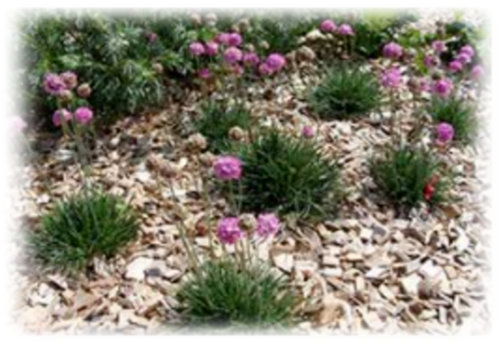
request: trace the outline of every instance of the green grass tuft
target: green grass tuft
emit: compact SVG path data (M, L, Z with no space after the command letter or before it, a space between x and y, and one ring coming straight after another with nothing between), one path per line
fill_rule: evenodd
M446 122L452 125L455 131L454 140L463 144L469 144L474 140L477 130L477 122L475 116L475 107L462 100L454 97L450 97L446 99L435 97L428 108L428 112L436 123Z
M329 120L344 120L367 115L371 111L379 106L381 97L380 92L379 83L375 75L369 71L364 71L355 65L343 64L330 70L325 78L309 97L309 103L314 112L324 119Z
M29 236L29 244L36 258L49 267L69 273L73 273L85 269L95 256L111 257L116 254L120 248L136 238L138 227L136 215L130 208L116 197L100 192L93 191L87 195L83 193L73 196L57 205L54 209L43 217L40 228Z
M293 311L297 303L297 299L291 291L285 278L273 272L269 268L262 266L251 266L242 271L233 261L208 261L201 268L200 274L194 274L189 280L184 283L178 292L177 297L180 303L179 311L191 324L223 326L238 326L242 325L263 327L274 326L286 326L292 321Z

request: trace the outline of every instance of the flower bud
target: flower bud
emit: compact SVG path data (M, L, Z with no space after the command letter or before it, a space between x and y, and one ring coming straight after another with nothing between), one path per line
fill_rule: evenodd
M258 224L257 220L253 214L244 214L239 217L239 224L240 228L244 230L246 232L252 232L256 229Z
M237 126L233 126L229 131L229 137L233 140L238 141L242 141L245 136L245 132L239 127Z
M196 150L200 150L201 151L207 148L207 142L206 138L202 135L198 133L191 135L188 139L188 144L189 148Z
M68 103L72 101L74 97L73 92L72 92L69 90L65 90L61 92L58 97L64 103Z
M195 13L191 15L190 18L191 21L194 26L200 26L202 22L201 16L199 14Z
M77 89L77 92L78 96L82 98L87 98L91 96L92 90L89 84L87 83L83 83L85 84L81 84Z
M163 74L164 72L164 68L162 64L160 63L154 63L153 66L154 71L158 74Z
M262 40L259 44L260 47L265 50L269 49L270 47L268 42L264 40Z
M200 155L200 160L203 165L204 166L210 168L211 166L212 168L216 158L213 154L209 152L206 152Z

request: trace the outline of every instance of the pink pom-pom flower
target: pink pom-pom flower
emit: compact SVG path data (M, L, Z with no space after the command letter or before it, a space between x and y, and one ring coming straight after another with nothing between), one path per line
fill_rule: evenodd
M352 27L348 24L344 24L340 25L337 31L338 34L345 36L350 36L354 35L354 32Z
M384 87L391 88L397 88L400 86L401 82L401 74L399 69L395 67L387 70L382 74L381 79L381 83Z
M383 54L386 58L397 59L401 57L403 53L403 48L398 44L394 42L391 42L386 44L383 48Z
M331 20L329 19L325 19L327 20L323 20L320 24L320 30L326 32L335 32L337 29L337 27L335 23Z
M434 93L442 97L446 97L452 92L453 88L453 84L451 80L447 78L442 78L434 83L432 88Z
M263 214L259 215L258 219L258 223L257 227L256 232L260 237L265 237L269 236L274 235L279 231L281 225L279 220L276 216L276 215L270 213L268 214Z
M239 226L239 219L235 217L228 217L220 220L217 227L217 236L222 243L227 244L234 244L243 237L244 234L242 230Z
M235 47L228 47L224 52L224 59L227 63L232 64L242 60L243 54L241 50Z
M451 141L454 137L455 131L452 125L444 122L437 125L436 130L438 140L442 143L445 143Z
M67 122L72 120L72 113L65 109L58 109L53 113L52 120L53 124L57 127L61 126L63 122Z
M214 164L214 172L217 178L221 180L238 180L241 178L242 170L242 163L240 159L236 157L232 156L222 156L217 158Z
M75 119L78 123L82 124L86 124L91 121L94 115L92 110L90 108L86 107L80 107L76 109L75 114Z
M205 52L205 47L202 43L198 42L194 42L190 44L189 49L190 54L194 56L200 56L204 54Z

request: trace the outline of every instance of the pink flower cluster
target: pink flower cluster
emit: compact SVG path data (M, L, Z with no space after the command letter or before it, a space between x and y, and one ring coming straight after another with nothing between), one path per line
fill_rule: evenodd
M215 175L218 179L223 180L239 180L241 176L242 172L242 163L240 159L236 157L230 156L221 156L216 159L213 167Z
M59 109L55 111L52 118L53 124L57 127L61 126L62 124L72 120L73 118L78 123L82 124L86 124L90 122L94 115L93 111L89 108L84 106L76 109L73 115L68 109Z
M403 48L398 44L394 42L391 42L386 44L383 48L383 54L386 58L395 59L399 59L403 54Z
M64 91L71 90L77 86L77 75L73 72L68 71L57 75L59 74L50 73L46 74L44 78L43 85L44 90L49 94L55 96L60 96Z
M454 138L455 132L455 131L452 125L448 123L443 122L436 126L437 137L438 139L441 143L445 143L452 140Z
M354 31L351 25L347 24L342 24L339 26L336 25L335 22L329 19L325 19L327 20L323 20L320 24L320 30L324 32L328 32L338 34L344 36L350 36L354 35Z
M217 237L222 243L231 245L234 244L245 236L245 232L240 226L238 217L228 217L220 220L217 226ZM264 238L270 236L274 236L279 230L281 226L280 220L272 213L258 215L257 224L254 232L260 237Z
M230 71L236 75L240 75L244 74L246 68L254 71L261 75L268 76L280 71L286 64L286 60L284 56L277 53L273 53L268 56L262 61L260 57L254 52L245 52L239 47L243 44L243 39L239 33L224 33L217 34L211 41L205 43L199 42L192 42L189 46L189 51L191 55L196 57L209 56L213 57L219 55L219 46L224 46L222 53L222 59L224 63L228 65ZM204 67L197 72L199 78L206 79L211 76L211 71L209 67Z
M399 69L395 67L394 67L387 70L382 74L381 79L381 83L383 87L395 89L399 87L401 83L401 73Z

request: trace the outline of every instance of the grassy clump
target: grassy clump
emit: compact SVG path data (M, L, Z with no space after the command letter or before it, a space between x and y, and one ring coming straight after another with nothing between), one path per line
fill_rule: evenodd
M287 282L283 277L262 266L251 266L242 271L233 261L209 261L202 266L199 274L196 274L183 284L177 295L180 305L180 312L191 323L202 325L237 326L241 325L262 327L287 325L292 319L293 310L297 303L297 299L289 289Z
M379 191L396 207L402 209L406 209L417 206L424 201L424 190L427 183L431 181L434 176L439 174L438 163L432 152L425 149L421 149L410 146L401 146L397 148L393 147L386 150L383 155L372 160L370 166L370 172ZM435 191L432 198L426 202L432 204L442 202L445 198L445 181L439 180L435 185Z
M452 125L455 131L454 140L464 144L471 143L476 134L477 128L477 122L475 116L475 108L466 102L458 98L452 97L445 99L436 97L432 101L428 109L428 111L436 123L446 122Z
M208 102L202 109L202 116L197 120L196 125L197 130L207 138L209 142L209 147L212 152L219 153L227 150L233 145L229 139L229 130L234 127L239 127L244 130L248 129L250 122L250 116L248 111L243 106L239 105L228 107L219 102Z
M315 113L328 120L343 120L365 115L379 105L380 101L380 94L379 83L375 75L369 71L364 71L355 65L348 65L344 64L331 70L322 82L309 97L309 103Z
M274 211L282 214L291 213L296 213L300 216L319 216L336 209L336 201L339 189L339 171L335 163L327 159L323 158L315 144L308 140L292 138L282 134L275 130L267 130L249 145L242 146L238 154L243 162L243 174L238 186L234 190L240 190L237 197L244 210L253 212Z
M120 248L136 238L138 227L136 215L129 207L116 197L100 192L91 192L78 194L60 203L42 219L41 227L30 236L29 242L36 258L49 267L71 273L84 269L94 257L101 256L110 257L117 253Z

